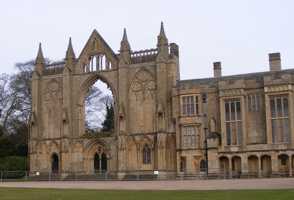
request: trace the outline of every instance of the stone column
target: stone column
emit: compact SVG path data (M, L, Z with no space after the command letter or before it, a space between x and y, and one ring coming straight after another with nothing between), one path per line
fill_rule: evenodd
M289 92L289 109L288 107L289 111L290 127L289 126L290 130L290 139L292 144L294 144L294 131L293 133L294 129L294 105L293 107L294 103L293 94L292 92Z
M293 176L293 171L292 164L293 160L292 155L289 155L289 175L290 177Z
M247 154L243 154L241 157L241 165L242 175L248 175L248 159Z
M166 159L166 134L164 133L158 133L157 142L157 156L158 154L157 160L158 166L157 166L159 171L166 171L166 161L165 163Z
M245 147L247 144L247 130L246 126L247 122L246 117L246 110L245 99L243 95L241 98L241 108L242 124L242 145Z
M223 137L221 138L222 144L222 148L223 148L227 145L227 141L225 128L224 123L225 119L224 118L225 114L224 101L222 97L219 102L220 104L220 111L221 117L220 115L221 123L221 133L224 133L220 135Z
M265 102L266 118L266 132L267 140L267 144L271 144L273 143L272 138L272 133L271 118L270 103L269 97L266 93L265 98Z
M262 162L261 164L262 161L260 155L258 155L258 176L259 178L262 177L262 168L261 170Z
M275 153L273 153L271 157L272 165L272 173L274 174L278 172L279 171L278 160L278 155Z
M232 172L232 157L230 157L232 156L228 157L229 161L229 178L232 178L233 173Z

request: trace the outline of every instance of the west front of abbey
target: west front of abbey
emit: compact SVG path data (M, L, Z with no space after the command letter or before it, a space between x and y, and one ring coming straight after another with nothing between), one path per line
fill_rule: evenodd
M162 23L156 47L152 49L136 51L132 50L125 29L121 43L119 53L115 53L95 29L77 58L70 39L64 61L47 65L40 45L32 78L32 113L30 121L29 151L30 169L31 173L59 173L65 176L72 174L84 174L88 175L104 172L122 178L133 175L156 175L160 177L173 177L189 175L218 174L228 177L244 176L265 177L280 175L293 176L294 165L294 69L282 70L280 53L269 54L269 71L265 72L226 76L222 76L221 62L214 62L213 67L214 77L201 79L180 80L179 67L179 49L177 44L169 43ZM85 121L85 99L91 86L99 79L108 85L113 94L114 126L111 134L98 133L96 137L90 137L86 134Z

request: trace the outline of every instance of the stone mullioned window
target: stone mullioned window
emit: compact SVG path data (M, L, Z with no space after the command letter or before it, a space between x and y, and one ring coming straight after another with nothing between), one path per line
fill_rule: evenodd
M181 112L183 116L191 116L199 114L199 97L195 95L188 95L186 96L182 96L181 99Z
M196 148L196 127L194 126L183 126L181 131L182 133L182 147L185 148Z
M272 133L273 143L288 143L290 140L289 118L289 113L288 96L286 95L278 95L276 96L271 96L270 99L271 117L272 129Z
M242 126L241 107L241 102L239 98L235 98L233 99L229 99L225 101L225 120L226 134L227 138L226 139L227 141L227 145L241 145L242 141Z

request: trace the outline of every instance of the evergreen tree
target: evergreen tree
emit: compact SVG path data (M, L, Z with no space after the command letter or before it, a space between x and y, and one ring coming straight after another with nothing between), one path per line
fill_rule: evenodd
M111 104L106 104L106 116L104 122L102 124L102 131L108 132L113 130L114 126L114 112L113 105Z

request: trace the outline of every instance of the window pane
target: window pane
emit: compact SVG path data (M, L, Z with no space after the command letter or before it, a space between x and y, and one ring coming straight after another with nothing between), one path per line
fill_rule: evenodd
M276 114L275 101L273 97L270 101L271 113L272 118L275 118L276 116Z
M241 106L239 100L237 103L236 101L236 106L237 116L237 120L241 120Z
M275 120L276 128L276 134L275 132L276 136L276 142L279 143L283 142L283 136L282 138L283 132L283 126L282 121L281 119L277 119Z
M235 111L236 113L235 108L235 102L231 102L230 107L231 105L231 120L235 120L235 113L236 115Z
M238 138L238 145L241 145L242 143L242 123L241 122L237 122L237 130L238 136L237 134Z
M195 113L194 109L195 111L194 104L194 96L189 96L189 110L188 114L190 115L194 115Z
M231 124L231 143L232 145L236 145L237 143L237 133L236 124L237 123L233 122L229 124Z
M225 113L226 121L230 121L230 113L229 104L227 101L225 104Z
M182 114L185 115L187 114L186 109L186 97L182 97Z
M283 103L284 113L283 117L288 117L289 114L288 109L288 100L285 96L283 99Z
M198 103L196 103L196 114L199 114L199 110Z
M251 95L252 101L252 111L255 111L256 109L256 95Z
M283 142L288 143L290 142L290 134L289 123L289 119L284 119L283 122Z
M231 132L230 123L227 122L226 125L226 135L227 139L226 137L227 141L227 145L231 145Z
M277 108L277 115L278 117L282 117L282 103L281 98L276 98Z
M251 106L252 105L251 100L252 99L250 94L249 96L247 96L248 110L248 111L252 111Z
M255 97L256 97L256 111L259 111L260 107L260 95L257 94Z
M278 120L272 120L272 137L273 143L276 143L277 141L277 125L276 121Z

